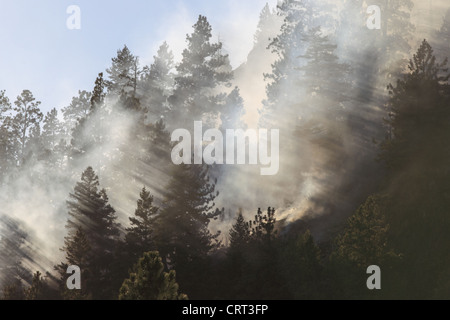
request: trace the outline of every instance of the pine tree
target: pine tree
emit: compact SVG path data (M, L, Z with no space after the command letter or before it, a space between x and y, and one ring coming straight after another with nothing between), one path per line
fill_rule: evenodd
M292 299L300 300L311 299L318 299L323 298L323 294L321 286L322 276L321 254L320 249L313 239L311 232L308 229L306 232L297 236L296 238L283 241L281 246L280 263L279 267L283 276L286 287L286 291L291 295ZM289 261L289 263L282 263L285 261Z
M59 272L60 276L60 291L63 298L67 300L85 300L92 297L92 292L96 289L91 286L92 278L92 267L93 269L92 261L93 257L90 245L86 235L81 227L79 227L74 235L69 235L64 239L65 246L61 249L65 254L65 262L55 266L55 270ZM79 267L81 271L81 290L68 290L66 283L68 277L67 272L68 267L73 265Z
M241 211L240 211L237 218L230 231L229 232L230 250L233 250L233 248L237 248L245 246L250 240L250 230L249 223L245 221L245 220Z
M431 43L432 43L435 53L435 54L438 59L443 60L446 58L450 58L450 8L446 12L440 29L434 32Z
M330 269L328 270L331 280L329 281L333 298L356 299L379 297L379 294L369 292L360 284L367 280L365 273L368 267L372 265L380 266L384 270L391 270L393 265L395 264L400 256L393 249L389 242L388 234L390 226L386 218L386 198L380 195L376 195L368 198L364 204L360 206L354 215L349 218L345 230L337 238L335 242L335 247L330 256Z
M173 107L172 108L171 119L174 119L175 123L184 123L190 119L195 120L208 119L209 125L213 125L220 110L220 106L224 99L223 88L230 87L229 83L233 77L232 70L228 57L222 53L222 43L211 43L212 33L212 28L206 17L200 15L197 22L194 26L194 32L187 36L187 48L183 51L181 63L177 67L178 74L175 80L175 90L169 101Z
M271 32L275 25L276 21L276 13L271 11L268 3L266 3L260 14L257 30L254 36L254 40L256 44L261 44L267 46L268 42L272 36L272 32Z
M389 86L391 96L388 106L388 130L386 139L382 144L381 158L387 169L386 191L389 196L387 216L392 229L391 241L405 257L391 286L398 290L397 295L410 299L419 299L431 296L441 298L449 291L448 283L443 282L450 264L448 254L450 241L447 230L450 226L450 220L448 214L450 203L447 195L450 189L448 167L450 156L447 146L449 135L447 128L450 115L448 108L450 99L449 90L449 82L450 76L446 60L438 62L429 43L425 39L409 63L409 72L397 81L396 85ZM407 282L417 274L422 274L413 282Z
M148 190L144 187L140 194L140 198L137 202L137 208L133 217L129 218L132 227L127 228L126 241L129 252L133 258L134 261L138 259L143 253L153 249L155 249L154 236L155 222L159 209L158 207L153 206L153 197Z
M14 280L13 283L4 286L2 290L3 295L1 300L11 300L15 301L24 300L25 298L24 292L22 284L19 280Z
M287 292L282 285L282 277L277 265L278 257L278 239L275 227L276 220L275 215L275 210L269 207L265 215L259 208L253 221L246 222L241 213L230 231L230 246L227 253L226 268L227 286L226 297L236 299L279 299L288 298Z
M410 73L398 80L395 88L391 83L388 87L391 95L391 99L388 105L388 116L389 134L382 147L388 151L382 156L390 168L398 168L404 163L397 163L406 155L420 157L424 150L417 150L417 143L429 150L424 140L432 129L439 126L436 120L441 119L447 97L448 81L450 77L447 66L447 59L442 62L437 62L430 44L424 40L417 52L410 61L408 66ZM443 149L437 149L433 146L434 152Z
M12 120L12 126L13 128L12 133L15 144L16 142L17 157L16 157L19 164L21 165L26 154L27 143L29 142L31 130L40 125L43 115L39 108L41 102L36 100L33 95L29 90L24 90L14 103L16 107L13 107L15 114Z
M58 113L55 107L45 115L43 123L43 129L42 136L44 147L52 151L60 141L63 136L62 133L62 125L58 118Z
M92 94L84 90L78 92L78 97L73 97L70 105L62 109L64 119L64 123L65 129L67 134L70 135L71 131L76 127L79 121L87 117L91 109L90 102L92 98Z
M394 252L388 247L388 237L389 225L386 220L383 198L379 196L372 196L359 208L355 214L348 219L347 225L345 231L336 239L336 249L333 255L333 259L343 259L362 270L373 264L382 265L395 256Z
M117 217L114 210L108 202L109 202L105 189L99 190L99 184L98 177L90 166L82 173L81 182L77 182L73 192L70 195L71 200L67 201L69 217L66 227L68 231L66 238L66 247L62 249L66 252L67 259L77 259L79 263L83 262L85 258L87 242L90 246L88 266L90 281L87 285L94 299L99 299L112 298L112 292L110 287L112 282L111 265L114 260L114 255L118 240L119 232L119 226L116 222ZM82 241L85 234L87 241ZM80 229L83 231L84 235L80 233Z
M11 286L17 289L18 285L21 289L23 283L31 282L31 273L26 266L31 262L29 236L21 222L13 218L6 216L2 216L0 222L0 271L0 284L4 287Z
M46 292L46 284L42 278L42 274L38 271L33 275L32 283L31 286L25 289L25 300L43 300Z
M120 289L119 300L187 300L187 295L179 293L179 287L176 281L176 274L174 270L169 271L168 273L164 272L164 266L158 252L147 252L139 260L130 274L128 279L126 279Z
M240 128L244 129L245 125L242 119L245 113L244 106L244 102L240 94L238 87L235 87L226 97L223 109L220 114L221 126L222 129L229 129Z
M164 42L159 48L156 56L154 56L154 61L150 67L144 67L142 72L140 84L142 97L140 99L147 114L147 121L152 123L162 119L162 117L167 117L170 110L170 106L168 102L168 97L173 93L174 80L174 76L173 72L175 67L173 54L166 42Z
M82 100L81 95L79 100L73 100L72 105L76 101L80 102L79 109L73 109L78 105L76 105L69 110L77 115L76 123L71 130L72 140L71 138L72 155L79 155L89 151L96 147L102 148L103 144L111 138L107 133L107 128L102 124L108 115L108 111L104 104L106 95L104 92L105 86L105 82L103 79L103 73L100 73L96 79L94 89L92 93L86 93Z
M252 239L257 241L261 241L264 243L269 243L274 240L277 234L277 230L275 228L276 221L275 214L275 209L269 207L266 214L264 216L260 208L255 216L254 220L250 222L251 234Z
M134 97L136 96L137 82L139 73L138 66L138 58L133 55L126 45L125 45L123 49L117 51L117 56L112 59L112 66L106 70L109 76L109 80L105 82L106 87L109 93L115 94L119 96L126 96L130 95Z
M103 73L99 73L97 78L96 79L94 89L91 95L90 102L90 109L91 111L101 107L101 106L104 102L105 96L106 95L104 92L105 86L105 82L103 79Z
M11 113L12 109L11 104L8 97L6 96L5 91L0 91L0 183L4 177L8 175L11 167L15 164L14 159L14 147L12 139L12 128Z
M314 15L312 6L308 1L288 0L282 3L279 7L279 12L284 18L284 22L281 28L280 34L272 41L269 47L272 51L276 53L278 58L272 66L272 72L266 75L267 87L267 98L263 104L261 124L267 127L279 127L282 125L288 127L294 127L299 115L297 105L303 94L303 89L296 87L300 74L296 69L304 65L304 60L299 58L306 52L304 37L307 29L313 27L315 22L312 20Z
M217 247L219 234L212 234L208 228L210 221L218 216L221 212L214 208L214 200L218 193L214 193L215 183L211 182L208 173L208 166L196 166L180 165L173 168L171 180L166 189L165 202L158 219L157 244L163 258L167 265L176 269L179 276L179 281L188 294L193 298L202 294L205 284L199 277L198 268L203 268L205 278L208 270L208 255Z

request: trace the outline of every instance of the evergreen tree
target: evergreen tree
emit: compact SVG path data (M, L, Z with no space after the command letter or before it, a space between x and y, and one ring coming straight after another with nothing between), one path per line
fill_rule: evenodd
M141 257L143 253L153 249L155 249L154 236L155 222L159 209L158 207L153 206L153 197L148 190L144 187L140 194L140 198L137 202L137 208L133 217L129 218L132 227L127 228L126 241L130 253L134 261Z
M92 291L96 289L91 287L92 275L92 256L91 247L87 238L81 227L79 227L74 235L68 235L64 240L65 245L61 250L65 252L65 258L66 262L62 263L54 268L60 273L60 291L63 298L67 300L85 300L92 297ZM66 272L69 266L74 265L79 267L81 271L81 290L68 290L67 288L66 281L68 276Z
M99 107L104 103L105 95L104 91L105 87L105 82L103 79L103 73L99 73L97 78L96 79L94 89L91 95L90 102L90 111L94 110Z
M250 239L250 227L248 222L246 222L241 211L240 211L237 218L230 231L229 230L230 244L230 250L234 250L232 249L237 248L243 247L249 243Z
M214 125L225 96L223 92L224 88L229 87L232 76L232 69L227 55L222 54L222 43L211 43L212 32L212 28L206 17L200 15L197 22L194 26L194 32L187 36L187 48L183 51L181 63L177 67L178 74L175 80L175 87L173 95L168 99L172 106L171 119L175 120L176 125L181 123L190 122L189 119L196 120L206 119L210 126Z
M272 30L276 24L276 13L271 11L268 3L266 3L260 14L257 30L254 36L254 40L256 44L261 44L267 46L268 42L272 36Z
M114 210L108 202L109 202L105 189L99 190L99 184L98 177L90 166L82 173L81 181L77 183L74 189L74 193L70 193L71 200L67 201L67 205L69 210L69 218L66 227L68 231L66 238L66 247L62 249L66 254L68 260L77 259L79 264L89 259L88 265L89 277L90 282L86 285L93 299L99 299L112 298L112 288L110 288L113 279L111 270L119 234L119 226L116 222L117 217ZM90 250L85 252L89 244Z
M203 268L205 278L208 271L208 256L218 245L217 239L220 234L212 234L208 228L210 221L222 213L214 208L214 200L218 193L214 193L215 183L211 183L208 173L208 166L197 166L179 165L174 168L171 180L166 189L165 202L158 220L157 244L162 256L168 266L177 270L180 283L189 295L194 298L204 293L205 282L200 280L199 268Z
M84 90L78 92L78 97L73 97L70 105L62 109L64 120L65 129L67 134L70 134L71 132L77 125L81 120L87 117L90 112L91 107L90 102L92 98L92 94Z
M387 138L382 144L381 158L388 171L385 189L389 196L387 216L392 229L391 241L405 257L397 273L397 278L392 286L398 290L397 295L411 299L430 297L443 298L448 290L448 283L445 279L450 262L448 255L450 242L447 231L450 226L448 212L450 204L447 194L450 189L448 172L447 168L450 157L447 146L449 135L447 128L450 117L448 109L449 101L449 73L446 60L438 62L429 43L425 39L409 63L409 72L397 81L396 85L389 85L391 96L388 106L388 126ZM414 282L406 279L417 278Z
M147 121L152 122L160 121L162 117L166 117L170 111L170 106L168 102L168 97L173 93L174 80L174 76L173 72L175 67L173 54L166 42L164 42L159 48L156 56L154 56L154 61L150 67L144 67L143 70L140 83L141 91L141 102L147 114Z
M255 241L261 241L265 243L269 243L275 239L277 234L277 230L275 230L275 225L276 221L275 214L275 209L269 207L266 214L264 216L260 208L255 216L254 220L250 222L251 236Z
M443 60L450 57L450 8L446 12L440 29L434 32L431 43L433 44L434 51L436 56L439 60Z
M46 285L42 277L42 275L38 270L33 276L32 282L31 286L26 289L25 290L25 300L43 300L45 296L46 290L47 290Z
M11 127L12 126L11 115L12 108L8 97L6 96L5 91L0 91L0 182L9 173L11 166L15 165L14 158L14 144L13 146Z
M119 96L126 96L130 95L135 97L136 93L138 76L139 75L138 64L138 58L133 55L126 45L125 45L123 49L117 51L117 56L112 59L112 66L106 70L107 74L108 72L109 80L105 82L106 87L109 93L115 94Z
M310 299L318 299L323 298L322 286L322 276L321 253L320 249L314 240L309 230L297 236L297 238L282 241L279 266L283 275L285 285L285 289L293 299L299 300ZM289 261L289 263L284 262Z
M227 96L225 100L225 104L224 105L223 110L220 115L221 125L221 129L229 129L240 128L244 129L245 125L242 119L245 113L244 106L244 102L240 94L238 87L235 87Z
M395 255L388 245L388 236L389 226L386 220L383 199L379 196L372 196L359 208L355 214L349 218L345 231L336 239L336 248L332 258L345 260L363 271L370 265L383 265L387 260Z
M3 294L2 300L12 300L16 301L20 300L24 300L25 298L24 292L22 284L19 280L14 280L13 283L4 286L2 290Z
M240 213L230 231L230 247L228 247L225 271L225 275L226 279L223 285L227 287L225 293L225 298L242 299L282 299L289 298L287 289L282 285L282 276L280 272L278 264L279 250L279 241L275 227L276 222L274 209L268 208L266 215L259 208L254 220L247 222Z
M12 133L15 144L16 142L17 157L16 157L19 164L21 164L26 154L27 143L29 142L32 129L39 126L43 116L39 108L41 102L36 100L33 95L29 90L24 90L14 103L16 107L13 107L15 114L12 120Z
M60 141L63 136L62 133L62 125L58 118L58 113L55 107L45 115L43 123L43 130L42 135L43 143L44 147L50 150L54 150L54 149Z
M174 270L168 272L164 272L164 266L158 252L147 252L139 260L130 274L129 278L124 281L122 286L120 289L119 300L187 300L187 295L179 293L179 287L176 281L176 274Z
M17 289L19 284L21 290L22 283L27 283L31 282L31 273L26 266L31 262L29 236L21 222L13 218L6 216L2 216L0 222L0 271L0 284L4 287L11 286Z

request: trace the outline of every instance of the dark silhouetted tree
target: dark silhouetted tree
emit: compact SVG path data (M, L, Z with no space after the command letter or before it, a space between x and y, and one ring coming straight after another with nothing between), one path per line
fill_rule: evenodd
M113 290L110 285L113 283L112 274L112 264L114 261L115 249L119 239L119 226L116 222L117 217L114 210L109 203L105 189L99 190L99 184L98 177L90 166L82 173L81 181L77 183L74 189L74 193L70 193L71 200L67 201L67 205L69 210L69 218L66 227L68 231L66 238L66 247L62 249L66 252L67 260L74 259L87 263L89 272L89 283L87 283L88 293L91 294L93 299L109 299L113 298ZM91 250L86 251L88 244ZM83 241L84 237L88 240Z
M140 194L140 198L137 202L137 208L135 211L134 216L129 218L131 226L125 230L127 231L126 238L126 242L133 261L136 261L145 252L155 249L154 234L155 222L159 209L158 207L153 206L154 198L146 188L143 188Z

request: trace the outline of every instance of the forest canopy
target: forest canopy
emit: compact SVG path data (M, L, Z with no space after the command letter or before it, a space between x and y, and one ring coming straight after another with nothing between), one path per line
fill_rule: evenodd
M14 99L0 90L0 298L7 300L67 300L306 299L448 299L450 294L450 147L450 75L447 58L450 54L450 9L443 15L441 28L417 31L413 0L389 0L382 7L381 30L366 28L366 6L355 0L329 1L283 0L274 8L263 6L252 49L245 63L233 68L224 43L213 37L213 27L206 16L200 14L186 35L185 47L178 62L167 42L162 43L148 66L125 45L117 50L105 70L96 70L91 89L79 91L68 106L46 110L29 87ZM264 176L246 158L243 164L174 164L171 157L175 142L170 138L175 129L190 128L201 120L203 131L211 130L227 138L227 130L273 130L279 134L278 172ZM369 290L366 284L369 266L378 266L382 273L382 290ZM68 266L80 267L80 290L68 288ZM205 147L189 140L187 151ZM248 118L257 118L257 128L249 128ZM236 144L255 151L250 140L248 144Z

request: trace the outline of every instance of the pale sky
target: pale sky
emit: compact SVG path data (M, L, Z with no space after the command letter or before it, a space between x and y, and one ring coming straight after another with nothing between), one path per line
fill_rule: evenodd
M31 90L36 98L42 102L41 107L43 111L67 106L80 89L92 91L97 74L106 70L119 48L126 44L135 55L139 56L142 64L150 64L160 44L166 39L178 59L185 45L186 34L191 32L199 14L206 15L212 26L215 40L219 37L235 68L244 61L253 44L253 38L261 10L267 1L272 8L276 6L277 0L226 0L219 1L203 0L130 0L126 1L104 0L89 1L85 0L1 0L0 19L0 37L1 41L0 60L0 90L5 90L12 103L24 88ZM65 12L70 5L77 5L81 12L81 30L69 30L66 25L69 15Z

